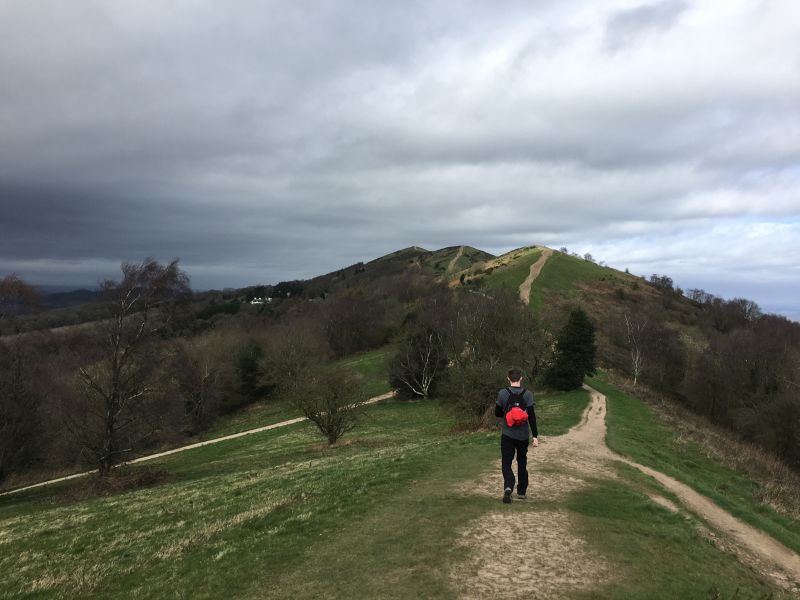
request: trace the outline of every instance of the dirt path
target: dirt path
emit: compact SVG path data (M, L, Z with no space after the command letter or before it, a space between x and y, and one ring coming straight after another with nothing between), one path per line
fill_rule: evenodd
M446 273L451 273L454 269L457 262L464 254L464 246L460 246L458 251L447 267Z
M707 532L719 546L735 555L744 563L755 568L785 590L800 592L800 556L761 531L737 519L703 496L674 479L612 452L605 444L606 424L606 397L589 387L591 402L580 423L563 436L542 439L540 447L528 453L531 478L528 502L548 502L554 509L537 512L538 518L522 529L514 525L520 516L499 503L503 480L496 465L477 481L467 483L460 492L490 496L499 500L497 510L466 526L462 533L463 550L471 564L452 574L453 583L464 598L516 598L507 584L512 569L521 582L515 588L525 590L536 589L538 598L561 598L571 593L595 589L598 580L613 581L615 575L610 565L592 551L567 512L559 509L558 504L568 493L590 485L594 478L618 479L613 462L621 461L651 476L680 499L684 509L701 517L716 533ZM506 556L517 555L522 548L535 549L536 564L509 563ZM668 499L654 495L651 500L673 511L681 510ZM519 532L503 548L509 528Z
M536 262L531 265L529 274L520 286L519 291L521 300L527 305L530 301L530 294L532 285L541 272L544 265L548 259L552 254L552 250L548 248L542 248L542 254Z
M122 464L134 464L149 461L182 452L262 432L295 424L307 420L306 417L298 417L276 423L208 440L137 458ZM0 497L56 483L70 480L96 473L98 470L91 470L41 482L23 487L0 493ZM396 394L392 391L369 399L362 404L367 405L391 398Z

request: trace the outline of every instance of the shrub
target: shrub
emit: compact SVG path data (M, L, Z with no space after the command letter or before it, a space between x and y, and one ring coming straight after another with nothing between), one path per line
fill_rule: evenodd
M356 426L361 408L357 401L357 386L352 375L343 369L334 371L326 371L307 382L293 386L291 393L291 402L301 411L303 415L316 425L319 431L326 439L329 445L333 444L346 433L350 431Z

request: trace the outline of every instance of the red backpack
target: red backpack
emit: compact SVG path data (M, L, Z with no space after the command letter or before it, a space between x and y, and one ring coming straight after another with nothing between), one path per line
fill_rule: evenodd
M527 390L523 388L521 394L515 394L511 392L510 388L506 388L509 396L506 402L505 415L506 424L510 427L518 426L527 424L528 420L528 414L525 408L524 396Z

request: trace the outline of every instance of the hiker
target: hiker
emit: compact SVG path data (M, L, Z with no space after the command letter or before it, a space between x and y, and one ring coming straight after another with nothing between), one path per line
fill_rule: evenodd
M495 416L502 418L501 455L504 484L503 503L510 503L515 483L512 463L516 452L518 471L517 498L525 500L528 485L527 452L529 443L528 426L532 434L532 444L534 448L538 446L538 431L534 408L535 404L533 392L522 387L522 371L513 367L506 373L509 386L500 390L497 397L495 409Z

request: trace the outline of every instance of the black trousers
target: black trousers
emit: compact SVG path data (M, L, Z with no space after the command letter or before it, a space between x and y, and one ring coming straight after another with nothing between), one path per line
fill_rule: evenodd
M501 435L501 450L502 470L504 482L504 488L514 489L515 479L512 467L513 460L516 452L519 482L517 489L518 494L525 494L528 486L527 454L529 439L519 440L511 438L505 435Z

